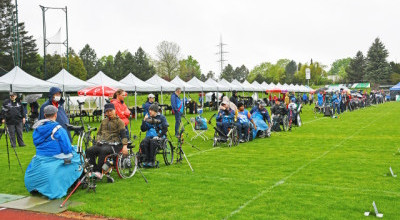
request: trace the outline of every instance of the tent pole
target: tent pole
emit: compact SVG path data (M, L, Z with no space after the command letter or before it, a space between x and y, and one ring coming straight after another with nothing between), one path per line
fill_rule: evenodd
M136 85L135 88L135 120L137 120L137 96Z
M203 94L203 86L201 92L202 99L202 103L201 103L203 111L204 113L204 98L205 98Z
M161 86L161 105L163 105L163 90ZM162 113L164 116L164 110L162 107Z
M186 117L186 106L185 103L186 105L185 100L186 99L185 92L185 86L184 89L184 97L183 101L184 113Z

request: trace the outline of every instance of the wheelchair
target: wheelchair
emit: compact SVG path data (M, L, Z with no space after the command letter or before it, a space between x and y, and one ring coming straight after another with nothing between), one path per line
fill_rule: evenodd
M272 115L271 118L272 127L274 131L277 131L277 127L279 127L279 130L281 125L283 131L288 131L289 129L289 119L288 114L281 115L279 114L277 115Z
M159 136L152 139L156 141L155 157L157 158L157 155L162 155L164 162L166 166L173 164L174 156L174 147L171 141L166 137L163 137ZM137 152L137 163L139 167L143 167L143 163L145 160L145 156L141 147L139 147L139 152ZM151 124L156 125L160 124L161 122L157 120L153 119L148 119L147 122ZM159 163L160 162L156 160L156 167L158 168ZM158 135L160 133L160 129L156 129ZM157 126L155 127L158 128Z
M227 143L228 147L237 146L239 143L239 135L238 130L235 124L235 120L233 116L224 116L224 119L221 121L225 121L225 123L228 123L228 133L226 134L220 129L216 126L214 127L215 133L214 131L213 147L216 147L222 143Z
M289 128L290 130L293 124L294 124L299 127L303 126L302 125L302 123L301 119L300 114L302 111L302 104L299 104L297 108L293 108L290 104L288 108L289 112L288 111L289 117Z

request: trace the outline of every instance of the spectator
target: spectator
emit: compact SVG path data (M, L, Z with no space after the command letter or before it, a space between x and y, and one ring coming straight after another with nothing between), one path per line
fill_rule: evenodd
M57 122L66 130L69 137L70 141L72 141L71 135L69 130L67 129L66 124L69 124L69 118L68 118L66 113L64 110L63 105L65 101L62 97L61 95L61 91L60 89L56 87L51 87L49 93L49 99L41 106L39 120L45 119L44 116L44 108L50 105L52 105L58 108L57 117L56 122Z
M303 103L306 104L307 104L308 100L307 94L305 93L303 93Z
M26 120L25 116L24 109L16 93L11 92L10 95L10 99L7 99L3 102L1 114L2 116L2 123L6 123L6 125L8 129L10 140L11 145L14 149L16 146L16 140L15 135L17 135L18 146L22 147L26 146L23 140L23 124L25 124Z
M117 116L123 121L125 126L126 132L128 139L130 139L129 130L127 125L129 124L129 118L131 113L130 111L124 102L124 98L126 97L126 93L124 90L120 89L118 89L114 94L111 103L114 105Z
M180 96L181 92L181 87L180 89L179 87L175 89L175 91L171 96L171 102L172 112L174 113L175 117L175 137L177 137L178 139L179 133L179 128L181 120L181 116L183 113L184 109L182 101L179 96Z
M238 98L237 91L235 90L232 91L232 96L230 98L230 102L234 103L237 107L238 105Z
M153 94L149 94L148 96L148 100L147 101L143 106L143 115L149 114L148 113L149 107L153 104L155 100L155 96Z

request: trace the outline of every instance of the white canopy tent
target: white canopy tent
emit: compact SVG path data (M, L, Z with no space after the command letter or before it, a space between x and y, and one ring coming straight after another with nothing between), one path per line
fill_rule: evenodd
M237 90L241 90L239 91L243 90L243 87L241 86L235 85L229 82L225 79L221 79L218 83L224 86L229 88L231 90L229 91Z
M243 84L238 81L239 80L234 79L231 83L234 85L238 86L243 93L244 96L244 91L247 91L247 88L246 87L242 85Z
M257 88L252 85L246 80L242 83L242 84L245 89L247 89L247 91L253 91L251 92L257 91Z
M86 82L74 76L64 69L61 70L61 71L51 78L46 81L48 82L58 84L61 86L61 90L64 92L76 92L84 88L86 88L94 85L91 83Z
M161 103L163 106L163 92L174 92L177 87L176 85L167 81L163 79L157 75L155 75L146 81L145 82L153 85L157 87L161 93Z
M250 84L257 90L255 91L263 91L263 87L262 89L261 83L260 85L257 81L252 81L254 82Z
M206 80L205 83L211 86L216 87L218 93L219 92L226 91L230 91L230 89L229 88L225 86L220 84L214 80L210 78Z
M135 89L128 85L117 81L111 78L106 75L101 71L100 70L97 74L85 82L87 82L93 84L96 86L107 86L118 89L122 89L126 91L133 91L133 89Z
M0 87L2 91L25 92L31 93L36 92L49 92L50 87L56 87L59 85L52 83L34 77L27 73L17 66L12 69L12 70L1 77L0 78L0 83L3 83Z
M187 82L187 84L194 86L198 86L201 87L202 100L201 105L203 109L204 105L205 97L204 92L209 91L213 91L217 89L205 83L200 80L196 77L193 77L192 79Z
M198 86L201 87L201 91L203 92L208 91L213 91L217 90L217 88L213 86L211 86L203 82L196 77L193 77L192 79L187 82L187 84L194 86Z
M139 79L131 73L129 73L126 77L119 81L120 83L124 83L133 88L135 99L135 118L137 121L137 92L144 92L157 91L157 86L154 86L143 81Z
M173 84L177 87L178 87L182 88L185 92L196 92L201 91L201 86L195 86L188 83L183 80L178 76L177 76L172 80L169 82Z
M132 91L143 92L145 92L158 91L158 87L148 83L147 83L141 80L135 76L131 73L129 73L126 77L119 81L121 83L123 83L129 86L130 87Z

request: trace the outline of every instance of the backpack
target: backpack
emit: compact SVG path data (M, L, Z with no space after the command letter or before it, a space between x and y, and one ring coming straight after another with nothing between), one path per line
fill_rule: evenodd
M204 118L200 116L196 116L195 119L195 130L207 130L207 120Z

